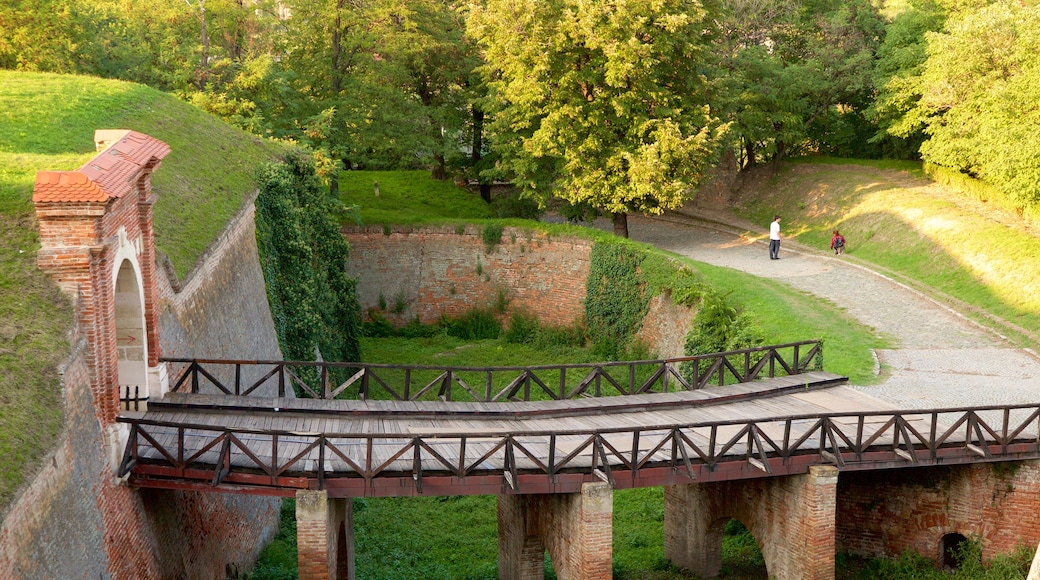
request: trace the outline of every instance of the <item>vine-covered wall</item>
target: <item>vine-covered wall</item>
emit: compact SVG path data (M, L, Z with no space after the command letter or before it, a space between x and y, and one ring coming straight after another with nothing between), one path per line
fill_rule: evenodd
M359 334L360 319L355 280L348 275L345 266L350 247L341 234L336 218L341 212L338 200L329 197L317 180L312 159L299 152L293 152L281 163L270 163L261 168L258 176L259 192L256 204L257 243L273 318L283 353L287 360L314 360L317 351L327 361L360 361Z

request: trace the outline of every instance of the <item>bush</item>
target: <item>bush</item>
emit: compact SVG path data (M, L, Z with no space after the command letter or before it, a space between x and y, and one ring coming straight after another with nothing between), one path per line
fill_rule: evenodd
M514 344L533 344L537 338L541 327L538 317L534 314L524 309L517 309L511 313L508 326L505 332L504 338L506 342Z
M528 198L522 198L517 191L511 191L494 197L491 203L491 207L497 217L503 219L514 218L534 220L536 221L541 217L542 211L539 207L537 202Z
M741 311L730 305L726 296L715 291L704 289L701 306L695 317L693 327L686 338L685 355L690 356L751 348L761 345L765 339L764 334L750 312ZM693 362L687 362L680 365L680 371L689 382L693 380ZM698 376L703 376L711 365L711 361L701 361L697 370ZM763 355L754 354L751 361L752 365L757 363Z
M503 329L492 308L475 308L456 318L443 318L440 324L449 335L464 340L473 340L494 339L499 337Z

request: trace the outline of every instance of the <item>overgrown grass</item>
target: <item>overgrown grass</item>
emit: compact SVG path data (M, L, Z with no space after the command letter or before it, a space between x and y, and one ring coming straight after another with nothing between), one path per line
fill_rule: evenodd
M431 179L429 171L347 171L340 174L339 185L343 204L359 206L363 224L408 224L438 222L449 220L486 219L495 217L490 207L478 195L456 186L451 182ZM378 184L378 197L376 193L376 184Z
M0 71L0 304L0 506L4 506L53 445L62 425L62 400L58 368L70 352L67 333L72 323L72 307L35 264L40 244L30 197L36 173L41 170L75 170L95 155L93 136L95 129L131 129L154 136L171 145L172 150L152 179L158 198L154 211L158 248L170 256L178 273L185 275L253 190L253 170L258 161L275 156L284 147L251 137L165 94L140 85L87 77Z
M747 194L738 210L743 217L766 225L775 211L783 215L786 235L813 248L827 249L832 229L840 229L847 239L848 256L879 266L882 270L950 303L984 324L994 327L1023 344L1034 344L1040 333L1040 234L1036 228L1016 216L920 178L915 172L879 170L865 164L830 165L800 164L786 165L768 186Z

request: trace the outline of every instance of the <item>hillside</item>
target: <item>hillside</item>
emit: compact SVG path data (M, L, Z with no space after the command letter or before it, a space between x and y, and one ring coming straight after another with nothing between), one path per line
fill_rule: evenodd
M0 304L0 506L6 505L27 475L32 473L61 430L62 412L59 367L69 353L67 331L71 325L72 306L34 265L39 243L30 199L37 170L73 170L94 156L93 132L97 128L131 129L157 137L173 147L152 181L159 198L154 209L158 249L169 256L179 276L184 276L253 191L253 171L259 162L275 157L285 146L259 139L231 127L166 94L140 85L86 77L0 71Z
M730 201L735 213L751 231L764 232L774 213L781 213L786 237L812 248L827 251L832 230L839 229L848 240L847 259L863 262L950 305L1023 346L1035 346L1040 336L1040 227L992 204L976 201L952 187L941 186L925 178L916 164L818 159L786 164L776 176L755 179Z

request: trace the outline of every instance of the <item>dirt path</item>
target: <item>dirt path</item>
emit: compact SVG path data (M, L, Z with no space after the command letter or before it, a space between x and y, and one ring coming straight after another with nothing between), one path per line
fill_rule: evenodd
M770 278L843 306L852 317L894 339L897 348L875 352L886 377L877 385L857 387L863 391L906 408L948 407L991 404L1029 403L1040 400L1040 360L1029 353L1009 346L993 333L978 326L957 313L885 277L830 254L799 248L791 243L782 244L780 261L769 260L767 242L762 235L742 236L741 231L765 231L745 224L700 221L680 216L651 219L631 215L629 225L631 238L707 263L737 269L758 276Z

